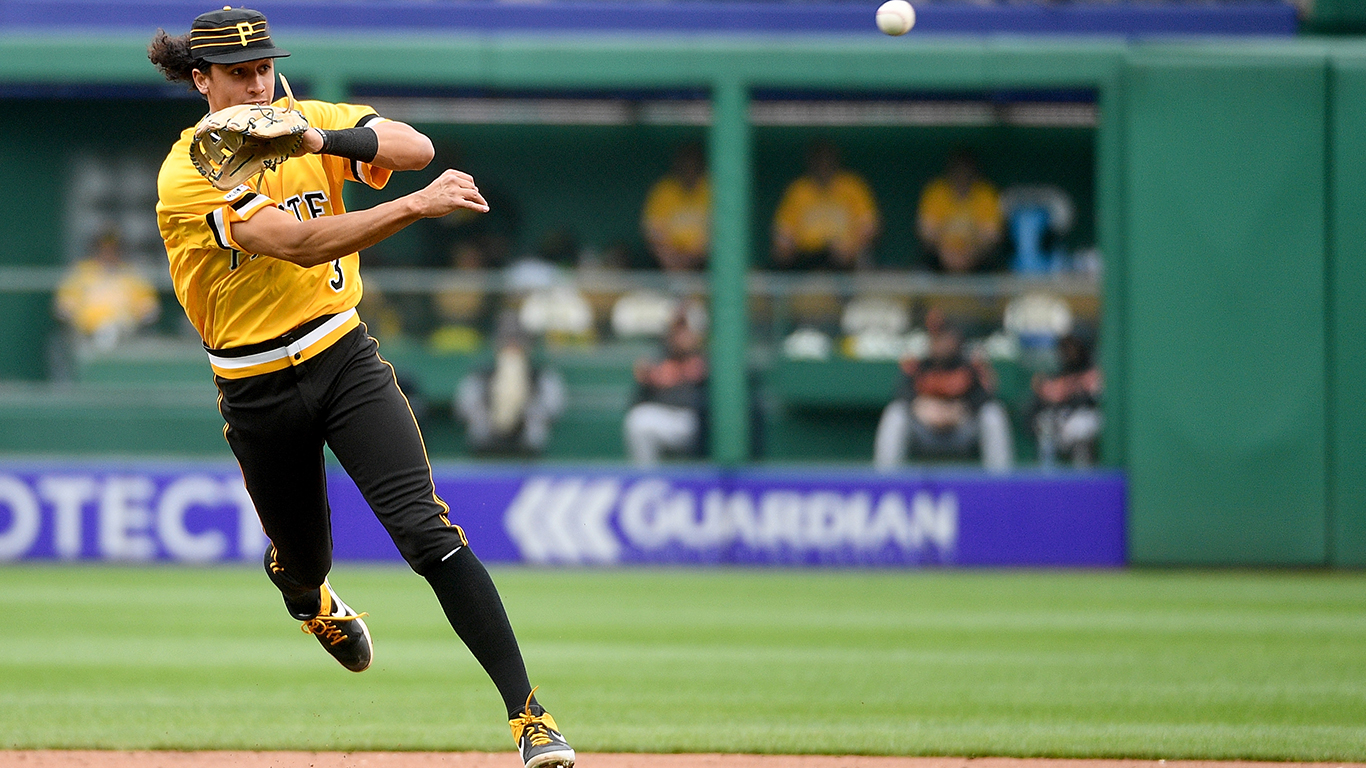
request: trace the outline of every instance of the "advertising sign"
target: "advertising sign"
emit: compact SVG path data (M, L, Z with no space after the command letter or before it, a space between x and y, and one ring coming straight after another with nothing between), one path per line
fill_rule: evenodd
M652 472L617 469L458 466L436 469L437 493L451 505L451 520L465 528L475 552L485 561L551 565L701 564L806 566L1118 566L1124 563L1124 480L1119 472L989 475L972 472L881 474L860 471L676 469ZM162 561L197 563L258 560L266 542L235 465L84 465L64 464L0 466L0 561L35 560ZM334 466L328 477L337 560L399 560L397 551L350 478Z

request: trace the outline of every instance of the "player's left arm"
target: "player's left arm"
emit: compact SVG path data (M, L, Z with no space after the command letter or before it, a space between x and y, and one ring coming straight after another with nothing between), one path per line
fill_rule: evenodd
M374 164L393 171L418 170L424 168L432 161L434 154L433 144L429 138L406 123L389 120L385 120L372 125L379 139L379 146Z
M431 140L408 124L387 119L373 121L365 128L373 131L378 141L375 157L369 164L394 171L419 170L426 167L433 159L434 149ZM301 154L318 152L324 147L322 134L317 128L311 128L305 132Z

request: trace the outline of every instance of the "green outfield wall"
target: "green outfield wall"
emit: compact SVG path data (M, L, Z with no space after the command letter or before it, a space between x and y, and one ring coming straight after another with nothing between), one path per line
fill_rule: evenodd
M1311 57L1275 59L1188 58L1156 52L1133 57L1125 73L1126 123L1126 261L1128 385L1127 454L1133 507L1151 511L1131 519L1130 548L1137 558L1242 562L1323 563L1326 554L1325 323L1325 67Z
M1366 564L1366 445L1366 358L1362 343L1366 336L1366 153L1362 152L1366 128L1366 56L1338 58L1330 71L1329 152L1329 188L1327 270L1328 405L1332 416L1328 421L1328 531L1331 562L1359 567Z
M705 141L713 170L715 246L713 269L713 456L724 464L742 463L749 455L747 324L738 277L762 259L767 215L782 179L795 167L791 152L819 131L749 126L746 107L756 89L851 93L1091 89L1101 109L1095 129L998 129L906 135L874 128L840 130L852 164L888 179L967 137L1010 161L1050 166L1060 183L1085 199L1083 217L1106 257L1102 354L1108 379L1105 459L1126 469L1131 483L1129 558L1140 564L1366 565L1366 363L1360 351L1366 319L1366 46L1351 40L1147 43L1100 40L947 39L811 40L740 38L312 38L291 36L290 81L322 98L340 99L360 88L415 86L550 91L688 89L711 94L711 127L606 129L553 136L546 129L445 128L446 138L478 155L481 146L512 153L520 138L540 150L502 161L508 186L533 191L556 161L583 167L604 150L632 146L661 164L604 169L581 200L566 201L565 215L593 219L602 236L633 229L640 184L662 168L661 152L686 138ZM62 188L51 174L78 141L140 140L164 146L197 110L194 101L109 101L87 111L82 103L49 100L11 102L0 128L0 174L12 202L0 208L1 264L57 265ZM154 83L138 39L60 39L33 37L0 39L0 83ZM0 294L0 377L39 378L47 308L41 296ZM23 440L0 436L0 449L19 450L40 426L28 414ZM118 117L141 114L137 128L106 128ZM896 221L887 237L912 242L907 224ZM782 427L796 436L825 417ZM863 429L844 427L849 440L866 440ZM911 195L888 203L908 209Z

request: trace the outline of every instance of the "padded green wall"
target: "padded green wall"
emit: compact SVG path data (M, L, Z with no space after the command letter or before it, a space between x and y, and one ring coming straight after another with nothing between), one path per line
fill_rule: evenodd
M1130 556L1138 563L1323 564L1326 554L1324 181L1326 67L1321 59L1187 57L1170 55L1135 56L1124 80L1126 104L1126 246L1128 437L1127 463L1131 485Z
M1329 422L1329 513L1330 560L1334 565L1366 566L1366 352L1366 222L1366 58L1339 61L1331 74L1331 223L1329 262L1330 287L1329 394L1332 417Z

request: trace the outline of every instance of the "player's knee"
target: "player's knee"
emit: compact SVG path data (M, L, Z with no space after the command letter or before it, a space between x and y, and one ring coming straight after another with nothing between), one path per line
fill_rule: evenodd
M468 549L468 542L462 529L456 525L447 525L443 523L441 527L419 531L404 533L394 536L394 542L405 561L414 572L425 577L442 563L454 557L463 549Z

